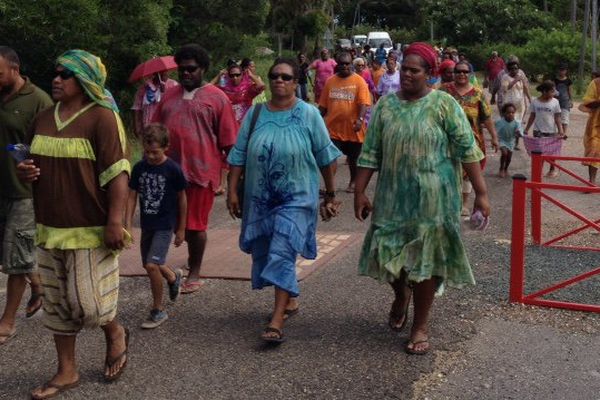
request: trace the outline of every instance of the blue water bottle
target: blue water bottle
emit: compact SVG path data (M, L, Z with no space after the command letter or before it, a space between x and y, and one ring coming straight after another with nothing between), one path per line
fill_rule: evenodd
M6 149L9 153L16 161L18 163L30 158L30 148L27 144L11 144L7 145Z

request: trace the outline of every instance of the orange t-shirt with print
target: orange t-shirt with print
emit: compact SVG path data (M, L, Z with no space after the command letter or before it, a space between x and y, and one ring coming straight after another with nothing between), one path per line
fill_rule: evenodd
M371 106L371 99L367 84L363 78L357 74L353 74L345 78L334 75L328 79L319 100L319 106L328 109L324 119L331 138L336 140L345 141L358 142L363 143L366 129L364 122L359 131L355 132L353 127L359 116L360 105Z

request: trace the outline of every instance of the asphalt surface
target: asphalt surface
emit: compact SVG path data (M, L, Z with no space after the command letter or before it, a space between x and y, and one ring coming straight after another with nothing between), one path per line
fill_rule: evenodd
M478 285L464 290L451 289L434 303L431 331L432 353L423 357L405 355L402 348L408 332L397 334L387 328L386 321L393 294L388 286L356 274L360 243L344 251L301 284L301 311L285 326L286 343L278 347L265 347L258 338L272 306L272 290L252 291L248 282L212 280L197 294L183 296L167 308L170 319L156 330L144 331L138 328L148 312L150 297L148 281L144 278L121 279L119 319L133 331L128 368L117 384L105 384L101 376L105 350L102 331L84 331L79 337L77 351L82 386L60 397L66 399L490 399L600 399L600 315L508 304L510 241L511 180L494 178L500 156L491 154L486 173L493 209L492 224L484 233L464 229L464 237ZM43 329L39 315L27 321L22 308L18 320L18 335L0 350L0 399L26 399L30 390L52 376L55 370L55 354L51 336ZM579 253L528 247L527 290L533 290L600 265L600 253ZM345 206L341 216L320 229L341 232L365 232L368 226L353 219L351 194L338 193ZM558 294L557 298L600 305L599 276ZM573 115L574 129L568 141L569 154L580 155L585 116ZM598 217L599 195L571 195L568 200ZM215 206L211 226L223 228L237 225L227 217L222 197ZM545 207L549 234L574 224ZM510 173L529 174L528 156L522 151L515 153ZM337 186L344 189L348 178L346 166L342 166ZM584 233L580 239L598 245L600 236ZM5 288L5 277L0 277L0 288ZM4 304L4 292L0 290L0 303ZM557 181L568 182L563 175Z

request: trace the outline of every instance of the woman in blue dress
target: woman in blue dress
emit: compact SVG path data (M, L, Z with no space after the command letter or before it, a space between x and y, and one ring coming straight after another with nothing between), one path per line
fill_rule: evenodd
M299 73L295 60L278 59L269 70L269 81L272 98L257 110L255 105L249 110L241 126L237 142L228 156L230 169L227 205L232 217L242 218L242 227L239 241L241 250L252 255L252 287L257 290L272 284L275 288L275 303L270 322L260 338L268 342L282 342L284 319L299 310L296 298L299 294L295 263L298 253L309 260L316 257L316 231L319 203L319 171L325 182L326 194L320 209L323 220L328 220L337 214L340 203L336 201L333 168L341 152L332 144L323 120L316 108L295 97ZM244 176L244 200L242 205L236 190L242 172ZM256 112L255 123L251 123Z

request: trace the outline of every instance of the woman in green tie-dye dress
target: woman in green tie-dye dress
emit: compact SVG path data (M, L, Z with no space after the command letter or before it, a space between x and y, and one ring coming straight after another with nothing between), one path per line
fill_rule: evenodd
M360 273L391 284L396 296L390 315L389 326L395 330L401 330L406 323L408 306L413 290L415 301L415 317L406 351L413 354L424 354L429 350L428 335L428 315L436 290L440 295L445 284L457 287L475 283L460 235L461 185L462 165L472 181L477 195L474 208L480 209L486 217L489 213L487 194L478 162L484 157L475 141L468 121L460 105L447 93L426 88L426 80L435 64L427 63L428 49L425 44L419 44L417 48L405 55L402 70L402 88L400 92L382 97L374 110L358 164L357 189L355 196L355 214L361 221L368 211L373 211L371 226L366 235L359 264ZM364 193L370 178L375 170L379 171L373 207Z

